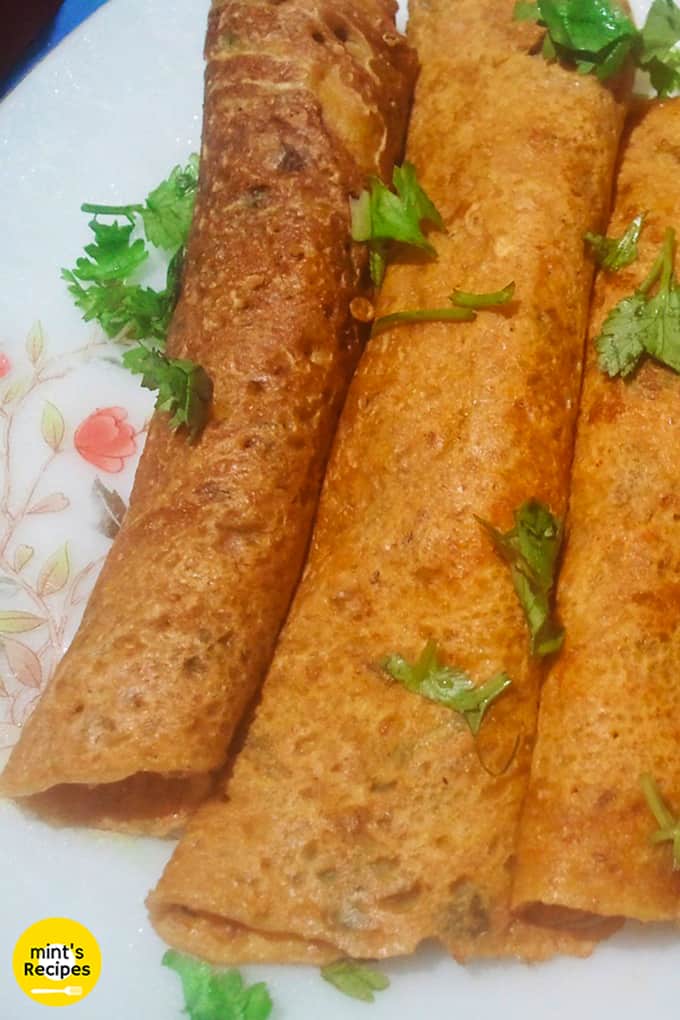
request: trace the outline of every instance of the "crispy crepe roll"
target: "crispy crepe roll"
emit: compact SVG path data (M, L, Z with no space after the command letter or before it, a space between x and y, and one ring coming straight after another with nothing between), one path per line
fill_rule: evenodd
M365 266L366 251L350 242L348 197L360 191L368 173L388 174L400 151L415 69L415 56L395 30L393 0L265 3L229 0L215 3L209 20L204 128L199 191L182 292L168 340L169 353L202 363L215 382L214 413L199 442L192 446L183 434L172 434L161 416L152 425L126 520L102 572L79 631L14 752L2 780L2 792L19 798L50 791L32 802L43 811L111 827L161 832L175 828L193 802L206 795L212 772L223 763L233 730L262 678L302 566L331 437L360 348L360 335L348 312Z
M658 828L639 786L641 774L650 773L675 815L680 809L680 422L680 377L670 369L647 358L629 379L609 379L598 367L596 350L591 339L574 462L568 544L560 585L559 604L567 635L564 650L551 671L542 696L537 745L521 832L515 902L528 914L555 925L569 920L571 911L636 918L643 921L677 919L680 914L680 875L672 870L671 844L652 845L650 837ZM618 274L600 272L596 287L590 334L595 338L612 307L641 284L658 254L666 227L680 228L680 101L655 105L633 126L624 154L609 235L620 236L635 215L647 211L636 261Z
M582 942L511 921L509 909L515 835L531 757L541 665L529 656L528 633L510 576L474 515L510 528L514 508L531 496L564 514L592 270L583 250L583 233L605 221L624 108L614 94L596 81L527 54L519 28L515 44L490 42L482 56L458 49L457 18L478 13L478 31L501 5L509 22L513 0L464 0L435 15L419 0L412 32L422 63L407 152L445 221L446 233L430 234L439 258L389 268L378 312L443 306L454 287L486 292L516 280L516 300L501 313L483 312L475 322L402 325L371 339L351 387L326 480L311 555L270 671L257 715L224 796L199 810L149 903L156 929L173 944L214 960L380 957L412 951L423 938L436 937L458 957L507 952L538 959L560 948L586 951ZM514 684L487 712L476 744L462 716L410 692L385 674L379 662L392 652L416 659L427 639L438 640L443 661L463 667L480 683L503 669Z

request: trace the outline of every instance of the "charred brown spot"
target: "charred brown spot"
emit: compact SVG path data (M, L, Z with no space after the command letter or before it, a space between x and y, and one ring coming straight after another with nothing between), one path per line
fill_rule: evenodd
M487 909L480 891L469 879L464 877L449 884L449 892L452 896L445 909L444 929L448 934L467 936L478 936L489 930L489 917Z
M225 499L228 495L228 491L212 481L207 481L196 489L196 496L200 499L209 502L219 501Z
M343 44L347 42L349 38L349 31L347 26L339 20L328 24L335 37Z
M306 165L306 161L299 151L286 143L283 144L283 153L279 161L277 168L280 172L288 173L289 172L300 172Z
M243 198L245 204L252 208L263 208L268 204L270 187L264 185L252 185L246 191Z

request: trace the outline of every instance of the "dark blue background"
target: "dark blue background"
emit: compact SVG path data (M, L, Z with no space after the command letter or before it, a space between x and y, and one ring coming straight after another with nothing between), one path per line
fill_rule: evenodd
M106 2L106 0L65 0L53 20L45 28L29 49L25 51L19 62L8 76L0 81L0 98L14 87L37 62L47 53L65 36L91 13Z

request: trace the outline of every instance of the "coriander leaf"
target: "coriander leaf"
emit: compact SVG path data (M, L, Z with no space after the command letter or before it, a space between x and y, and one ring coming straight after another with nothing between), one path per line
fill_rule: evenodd
M675 48L680 39L680 11L673 0L654 0L640 35L638 65L649 73L652 84L661 98L665 98L680 87L680 52Z
M645 346L641 338L646 302L644 294L636 293L621 300L608 315L603 324L601 333L596 339L595 343L598 354L598 363L601 370L611 377L629 375L636 367L645 350Z
M418 182L415 166L407 161L401 166L395 166L393 173L393 184L401 201L406 214L416 217L419 222L423 221L432 223L441 230L445 229L441 215L432 201Z
M430 222L440 229L444 229L443 221L437 209L418 182L415 167L406 161L401 167L395 166L393 172L393 191L389 190L381 180L372 177L369 189L362 192L358 198L350 200L351 222L351 234L354 241L369 243L369 266L372 280L377 285L381 283L388 255L389 242L399 242L435 255L435 250L422 232L421 226L422 222Z
M605 320L600 334L595 341L600 369L611 376L627 376L633 371L643 354L648 354L680 373L680 288L674 273L675 245L675 231L668 227L661 250L646 279L633 294L623 299L614 307ZM649 291L658 283L657 293L652 297Z
M396 241L416 247L433 254L434 249L422 232L421 221L428 218L423 210L425 206L435 208L425 195L426 202L421 202L412 190L413 175L406 177L410 184L405 194L392 192L380 181L375 178L370 194L371 240L385 240ZM397 177L400 167L394 167L394 183L402 179ZM442 222L435 210L438 225Z
M457 699L457 711L462 712L473 735L477 736L485 714L492 702L513 682L505 672L499 672L479 686L461 691Z
M605 50L623 36L634 36L635 30L633 22L626 16L621 8L608 0L538 0L538 6L541 18L545 22L554 44L571 49L579 53L590 53L594 56Z
M637 244L646 214L642 213L633 219L622 236L618 238L612 238L599 234L588 232L583 236L598 266L607 270L615 272L627 266L636 260L638 255Z
M407 689L428 699L442 704L463 715L473 735L477 735L487 708L512 682L505 672L497 674L480 686L476 686L470 676L459 668L444 666L439 660L436 641L429 640L417 660L412 664L397 654L386 656L381 663L381 668L393 678L403 684Z
M127 285L120 281L114 281L105 285L94 285L84 289L73 273L62 269L62 278L69 284L68 289L74 299L75 304L81 309L85 321L96 320L109 338L126 339L152 339L164 341L174 301L170 301L167 291L159 292L137 285Z
M164 343L178 293L183 256L183 249L178 249L168 265L165 290L158 291L136 284L127 284L120 280L97 282L88 288L83 288L72 271L62 270L62 278L69 284L68 288L77 307L81 309L85 321L96 320L108 336L120 340L132 340L151 339Z
M130 238L133 228L132 224L119 225L117 221L112 224L104 224L94 219L89 224L95 236L95 242L86 246L85 251L90 258L78 257L73 274L82 281L108 282L114 280L121 280L130 275L148 258L148 252L143 240L137 239L131 245Z
M666 804L655 780L650 774L643 774L640 778L640 784L648 806L660 827L651 837L651 841L656 844L663 842L672 842L672 849L673 871L680 871L680 820L675 817Z
M181 979L185 1003L185 1012L191 1020L267 1020L272 1010L272 1003L265 984L260 983L247 987L237 970L226 971L218 970L203 962L169 949L162 958L162 964L176 972Z
M661 290L647 303L646 310L649 322L645 335L645 349L648 354L680 373L680 289L676 286L667 290Z
M323 979L333 985L345 995L367 1002L373 1002L375 998L374 992L385 990L390 984L389 978L385 975L353 960L348 959L334 962L321 968L321 975Z
M516 6L514 16L516 20L534 20L547 29L542 51L545 58L573 62L581 73L595 73L600 80L605 80L618 72L636 44L638 33L633 23L618 5L607 0L538 0L533 10L530 5L522 3Z
M73 270L63 269L61 274L85 321L96 320L109 337L124 341L153 341L153 345L142 344L124 355L123 364L133 372L142 375L142 386L159 392L155 408L169 412L171 428L185 426L193 440L207 420L213 385L204 370L190 361L168 358L161 352L179 292L185 244L192 218L198 178L198 157L193 155L184 169L176 165L166 180L149 194L144 205L135 204L115 206L86 203L81 208L96 215L89 223L96 240L84 249L89 258L79 258ZM156 246L172 252L167 268L165 289L159 292L130 279L149 256L143 239L131 240L137 217L141 217L147 239ZM129 223L103 223L96 219L100 215L126 216Z
M428 321L473 321L476 317L476 310L501 306L511 301L516 286L512 282L500 291L485 293L473 293L455 290L449 297L452 307L398 311L378 318L373 325L372 336L376 335L393 325L405 322Z
M613 44L602 53L600 61L579 61L576 66L580 72L586 74L594 72L600 81L605 81L617 74L623 67L631 52L635 52L635 40L626 35Z
M134 374L142 374L142 386L151 390L159 390L155 406L157 410L167 412L171 415L169 424L173 430L185 425L191 439L195 439L207 421L212 395L212 382L203 369L189 360L172 359L156 349L139 346L125 353L123 357L123 364Z
M547 62L555 62L558 58L557 50L548 33L544 37L541 51L544 58Z
M171 315L179 295L181 280L181 276L184 264L185 249L182 245L175 253L170 260L167 270L166 277L166 287L163 293L169 306L169 312L167 318L167 326L169 326Z
M543 656L557 652L563 643L563 630L552 617L552 597L563 534L561 521L553 516L549 509L538 500L528 500L513 512L515 526L504 534L482 518L477 518L491 539L498 553L510 566L512 582L529 626L532 655Z
M168 250L174 250L185 244L192 219L198 181L198 156L193 154L185 167L175 166L168 178L149 194L141 213L146 234L150 242L156 246Z
M84 248L93 260L79 258L73 270L62 270L62 278L69 284L68 289L86 321L97 320L109 338L128 340L150 339L164 341L178 294L184 249L179 247L168 264L165 290L161 291L126 282L128 278L148 257L148 252L141 238L130 245L129 240L133 225L104 224L94 219L89 224L95 235L95 243ZM88 288L83 287L80 281L92 283Z
M132 228L135 215L141 215L147 239L155 246L168 250L173 250L185 244L192 218L198 182L198 156L192 153L185 167L175 166L168 177L148 195L145 204L109 205L93 203L83 203L80 210L100 215L127 215Z

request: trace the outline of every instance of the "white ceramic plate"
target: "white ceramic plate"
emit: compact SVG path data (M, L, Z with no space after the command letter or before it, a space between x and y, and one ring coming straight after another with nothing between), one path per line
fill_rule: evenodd
M109 541L102 532L103 503L92 491L96 480L127 499L152 400L110 357L98 331L83 325L59 278L59 267L72 265L88 237L86 218L78 212L81 201L139 201L174 165L199 148L202 92L202 47L208 0L112 0L51 54L0 107L0 606L3 651L0 655L0 749L10 747L40 688L72 636ZM142 903L172 849L168 843L71 830L55 830L0 802L0 1017L4 1020L34 1018L42 1008L23 995L12 978L11 957L16 939L27 926L45 917L69 916L91 928L103 951L103 971L98 986L76 1009L81 1020L179 1020L182 1002L178 979L159 965L164 946L151 929ZM353 1002L325 984L314 969L294 967L246 968L248 977L267 980L275 1002L274 1020L331 1020L369 1016L377 1020L459 1016L483 1020L546 1020L553 1017L678 1018L678 942L672 931L627 929L585 961L559 960L532 968L508 961L461 968L434 949L385 966L393 985L371 1006Z

